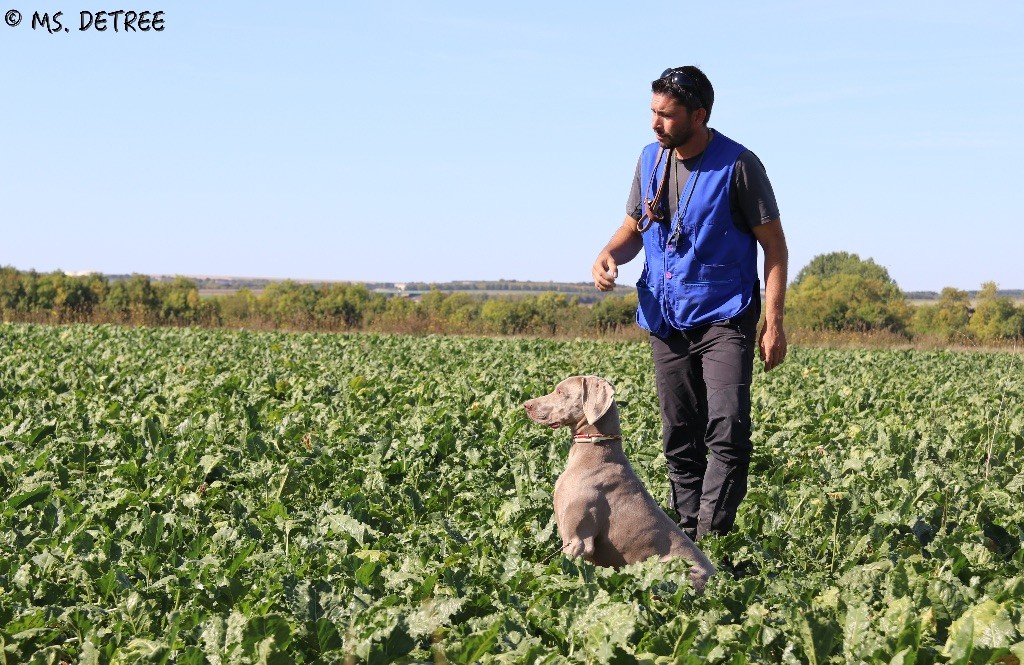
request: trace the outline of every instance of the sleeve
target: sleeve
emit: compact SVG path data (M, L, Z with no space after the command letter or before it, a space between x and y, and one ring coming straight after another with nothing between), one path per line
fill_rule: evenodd
M626 206L626 214L639 222L642 216L641 190L640 183L640 160L638 159L636 169Z
M736 163L734 170L730 204L735 218L750 228L781 218L772 186L762 163L754 153L748 150L741 154Z

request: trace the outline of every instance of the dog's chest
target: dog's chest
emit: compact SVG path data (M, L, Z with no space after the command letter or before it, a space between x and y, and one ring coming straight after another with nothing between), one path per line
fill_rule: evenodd
M570 463L554 483L553 500L555 511L560 514L568 504L576 502L591 503L602 497L607 497L620 491L628 474L623 466L619 464L604 462L598 464Z

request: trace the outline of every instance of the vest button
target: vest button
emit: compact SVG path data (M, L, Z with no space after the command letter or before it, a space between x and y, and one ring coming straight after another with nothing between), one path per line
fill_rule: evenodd
M670 272L666 272L665 275L666 279L671 279L673 276L674 275Z

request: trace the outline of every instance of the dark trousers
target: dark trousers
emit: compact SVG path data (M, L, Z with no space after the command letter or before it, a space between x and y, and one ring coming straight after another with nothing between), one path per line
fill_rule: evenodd
M680 516L680 527L697 541L709 532L724 534L732 528L738 507L745 495L751 451L750 391L757 323L760 315L759 294L744 312L731 320L685 331L676 331L667 339L650 336L663 426L663 448L670 478L670 502Z

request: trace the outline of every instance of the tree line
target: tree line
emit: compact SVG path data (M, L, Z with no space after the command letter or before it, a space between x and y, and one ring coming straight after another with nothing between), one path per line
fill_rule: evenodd
M141 325L185 325L312 330L368 330L417 333L538 334L571 334L594 330L604 334L632 322L636 296L608 296L592 306L583 305L578 297L549 292L519 297L485 297L432 290L415 298L377 293L358 283L309 284L289 280L273 282L258 292L245 288L232 293L202 297L195 280L179 276L169 281L155 281L140 273L115 281L99 274L72 276L61 272L41 273L0 266L0 317L5 321L60 323L90 322Z
M605 297L596 302L582 302L578 295L548 292L511 297L431 290L416 298L378 293L359 283L308 284L293 281L271 282L258 293L244 288L229 294L201 297L196 281L183 277L157 282L141 274L113 280L99 274L73 277L62 272L39 273L0 266L0 316L3 320L55 323L91 322L142 325L183 325L312 330L364 330L417 333L579 335L628 334L635 329L636 292ZM1024 337L1024 307L999 294L994 283L985 283L972 301L968 293L948 286L934 303L911 305L884 267L849 253L838 252L817 256L798 273L787 294L786 328L826 333L884 333L908 339L927 338L956 343L1018 340Z
M998 292L995 282L985 282L973 299L966 291L951 287L944 288L934 303L911 305L885 268L870 259L862 260L857 254L835 252L817 256L800 271L788 291L786 318L788 327L830 332L868 332L883 331L910 338L923 337L958 343L1020 340L1024 335L1024 307Z

